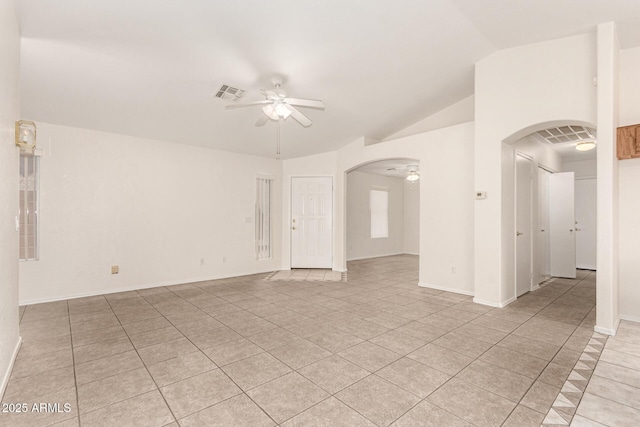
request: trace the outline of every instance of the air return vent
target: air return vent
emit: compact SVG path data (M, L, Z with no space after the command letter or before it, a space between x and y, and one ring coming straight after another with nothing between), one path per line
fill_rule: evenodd
M244 95L246 91L227 85L222 85L218 91L215 96L222 99L233 102L237 101Z
M593 129L581 126L573 125L569 126L566 126L551 128L537 132L540 136L544 138L549 142L553 144L569 142L573 142L587 140L591 140L595 138L595 132Z

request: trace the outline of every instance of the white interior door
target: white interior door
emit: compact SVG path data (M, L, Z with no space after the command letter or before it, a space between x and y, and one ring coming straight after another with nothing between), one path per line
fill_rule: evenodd
M575 182L573 172L553 173L549 177L549 218L550 240L550 275L556 277L576 278L576 255L574 190Z
M576 268L583 269L596 270L596 216L597 202L596 198L597 190L596 191L597 182L595 178L589 179L577 179L575 182L575 200L576 242Z
M538 167L538 228L536 232L538 236L538 249L539 269L538 284L550 278L549 235L549 212L548 189L548 178L551 173L544 169Z
M515 188L516 210L516 296L519 296L531 290L532 268L532 166L531 160L518 154L516 157L516 184Z
M291 183L292 193L291 197L292 203L291 222L291 268L332 268L332 220L333 182L331 177L293 177Z

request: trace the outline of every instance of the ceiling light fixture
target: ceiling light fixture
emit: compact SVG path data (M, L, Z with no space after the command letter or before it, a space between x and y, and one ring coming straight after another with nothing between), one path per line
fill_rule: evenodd
M411 183L416 181L420 178L419 174L418 167L417 165L409 165L407 166L408 174L406 178Z
M575 147L575 149L579 151L587 151L591 150L596 147L596 143L593 141L585 141L578 143Z

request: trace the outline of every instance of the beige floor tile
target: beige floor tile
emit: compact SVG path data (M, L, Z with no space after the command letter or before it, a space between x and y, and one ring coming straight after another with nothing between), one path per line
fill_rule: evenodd
M82 414L80 418L83 426L92 427L133 426L164 426L170 424L174 419L163 398L157 390L152 391L88 413Z
M44 338L22 343L20 350L17 356L17 359L26 358L42 355L49 353L71 349L71 336L65 336L61 337Z
M78 402L81 414L87 413L95 410L142 394L157 388L155 384L145 368L141 368L112 376L96 381L78 386Z
M76 396L76 389L73 387L62 390L58 390L45 394L39 394L39 396L32 399L21 401L7 401L5 396L4 403L22 403L26 404L27 412L0 412L0 425L8 427L21 426L48 426L78 417L78 410ZM56 406L54 412L46 411L42 412L34 410L34 405L38 408L41 403L48 403Z
M276 425L271 418L250 399L245 394L241 394L195 413L184 418L180 419L180 427L187 427L215 426L219 427L230 426L244 426L267 427Z
M613 380L618 382L624 384L638 388L640 388L640 364L637 370L614 364L601 360L597 364L594 374L595 375Z
M372 375L362 380L340 392L335 395L335 396L350 407L354 409L371 421L380 426L385 426L389 425L418 403L421 399L416 396L395 385L388 382L379 377Z
M75 363L83 363L105 357L129 351L134 349L128 338L119 338L117 339L104 341L97 343L73 348Z
M96 344L101 342L119 339L128 339L125 331L120 324L116 325L84 332L74 333L72 336L72 344L74 348L84 346L91 344Z
M284 363L293 369L298 369L331 355L331 352L328 351L309 341L302 339L271 350L270 353Z
M545 415L556 399L561 389L561 387L549 385L541 381L536 381L531 387L520 403L525 406Z
M408 355L407 357L450 375L455 375L473 361L473 359L460 353L432 344L428 344L423 347Z
M75 365L76 381L78 385L85 384L105 378L144 367L142 362L136 351L132 350L83 363L79 363Z
M217 369L172 384L167 386L159 388L176 418L180 419L231 397L241 394L241 391L221 370Z
M156 317L156 318L129 323L122 325L122 326L129 336L148 332L153 331L159 329L165 328L171 325L167 319L163 317Z
M443 426L452 427L471 427L471 424L426 401L423 401L411 409L391 425L394 427L413 427L417 426L432 427L439 427Z
M285 329L278 327L264 332L248 336L247 339L267 351L283 345L288 344L301 339L299 336Z
M537 427L541 425L546 415L529 408L525 406L519 405L513 411L507 419L503 425L503 427Z
M429 402L477 426L494 426L502 424L507 418L515 407L516 403L472 385L454 378L441 387L427 398Z
M362 339L341 330L332 330L334 331L323 332L319 334L308 337L308 340L318 345L331 352L336 353L347 349L363 342Z
M452 376L431 368L406 357L396 361L377 372L376 374L386 380L422 398L426 397L451 378Z
M183 337L176 340L166 342L139 349L138 353L145 364L149 365L173 358L183 354L198 351L198 348L193 345L189 340Z
M464 381L508 399L517 402L523 397L533 382L533 379L493 365L480 361L474 361L458 374L457 373L456 378Z
M497 344L497 346L528 355L549 361L553 359L560 348L559 346L514 335L509 335Z
M179 355L178 357L147 366L149 372L158 386L162 387L218 368L206 355L199 351Z
M406 334L422 340L426 342L430 342L434 340L447 333L449 331L441 329L416 321L417 322L412 322L402 326L402 327L396 329L396 331Z
M576 414L571 421L571 427L608 427L604 424L598 423L594 421Z
M426 342L420 339L402 333L394 330L393 330L372 339L369 341L371 342L401 355L405 355L416 350L426 344Z
M160 344L168 341L172 341L177 339L183 337L181 332L173 326L169 326L169 327L158 329L143 333L137 334L130 336L130 339L136 349L139 349L153 345Z
M572 370L572 366L556 364L557 363L550 363L545 369L540 376L538 380L554 386L560 387L562 386Z
M326 392L296 372L292 372L267 383L266 383L247 392L250 398L256 402L272 418L279 424L293 417L319 402L330 396Z
M43 371L32 375L20 378L12 379L8 383L3 396L3 402L9 402L18 403L27 402L29 403L38 401L37 399L41 396L63 390L69 389L75 387L75 383L73 371L73 367L69 366L56 369Z
M245 338L241 338L241 339L224 343L217 346L210 347L202 351L219 366L224 366L229 364L264 352L263 349Z
M588 393L584 393L576 414L589 419L608 426L636 426L640 417L640 411L631 407Z
M492 345L484 341L477 340L473 338L453 332L446 334L432 342L433 344L459 352L470 357L477 358L493 346Z
M233 379L233 381L246 391L291 372L290 368L268 353L263 353L232 363L221 368Z
M463 335L482 341L486 342L493 345L499 342L505 338L508 334L504 332L493 329L480 326L468 323L460 327L455 330L456 333Z
M369 375L368 371L348 361L337 355L333 355L300 369L298 372L314 383L330 393L334 394Z
M284 423L283 427L329 426L334 427L373 427L376 426L361 415L338 400L332 397L330 397Z
M28 376L69 366L73 366L73 355L70 348L56 352L48 353L31 357L19 358L15 361L13 369L11 373L11 379L16 379Z
M640 389L632 386L620 383L610 379L598 376L593 376L589 382L586 392L634 408L640 411Z
M549 361L514 351L498 346L494 346L482 355L478 360L486 362L512 371L532 378L537 378L547 365Z
M401 357L400 355L384 348L369 342L363 342L339 353L340 356L354 363L370 372L374 372L388 365Z
M186 337L202 350L214 346L242 338L243 337L228 327L222 327L208 331L196 333L185 333Z

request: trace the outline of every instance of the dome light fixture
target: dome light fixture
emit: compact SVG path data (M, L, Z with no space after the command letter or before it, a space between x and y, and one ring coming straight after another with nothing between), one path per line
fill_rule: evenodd
M593 149L596 145L595 141L585 141L578 143L575 147L576 150L581 151L588 151Z
M409 165L407 166L408 174L406 178L410 183L417 181L420 177L417 165Z

